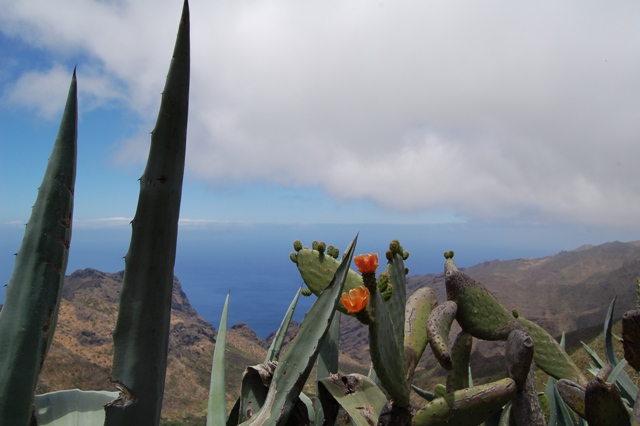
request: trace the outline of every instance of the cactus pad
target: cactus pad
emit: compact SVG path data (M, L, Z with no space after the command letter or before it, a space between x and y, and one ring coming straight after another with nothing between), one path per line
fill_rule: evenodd
M307 286L316 296L320 295L331 281L341 262L330 255L321 253L317 250L305 248L301 248L295 253L291 253L290 258L297 266L303 280ZM349 269L343 292L347 292L359 286L363 285L362 277L353 269ZM342 313L350 315L341 303L336 308ZM299 241L295 241L294 248L300 248ZM315 243L317 247L321 243Z
M437 305L437 297L434 289L429 287L422 287L415 292L408 298L405 308L404 340L405 362L405 368L407 375L407 380L411 383L414 371L419 361L422 356L428 342L428 334L426 326L429 316L432 311Z
M498 381L457 391L435 399L423 409L417 412L413 420L415 426L455 425L459 426L472 425L477 425L483 422L499 411L516 394L516 384L510 377Z
M445 281L448 300L456 302L458 306L456 319L463 329L477 338L484 340L506 340L510 332L521 327L513 316L484 286L458 270L454 263L452 258L447 258L445 265Z
M537 366L551 376L557 379L567 379L586 387L587 380L584 375L569 356L555 339L545 330L533 322L519 316L517 321L526 328L534 342L535 347L534 354L534 361Z
M427 330L429 339L429 343L434 354L441 366L447 370L451 370L452 366L451 354L448 345L448 338L451 326L456 314L457 308L457 304L452 301L448 301L434 308L429 317L427 324Z

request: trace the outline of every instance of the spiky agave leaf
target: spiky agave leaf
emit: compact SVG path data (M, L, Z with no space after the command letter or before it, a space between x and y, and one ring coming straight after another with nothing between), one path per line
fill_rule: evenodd
M29 421L38 376L54 334L67 264L70 243L76 169L77 123L77 89L76 74L74 70L58 134L20 247L17 256L12 276L8 284L4 306L0 314L0 418L5 424L24 425Z

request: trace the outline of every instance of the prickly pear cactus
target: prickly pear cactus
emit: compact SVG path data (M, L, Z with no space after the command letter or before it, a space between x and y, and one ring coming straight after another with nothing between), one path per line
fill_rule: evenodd
M304 282L314 295L319 296L329 284L336 272L341 261L336 259L337 255L337 250L332 250L325 251L323 243L314 242L311 249L302 246L301 241L295 241L294 244L295 253L291 253L290 258L296 265ZM363 285L362 277L353 269L349 269L343 291L347 292ZM336 308L342 313L351 315L341 303ZM328 247L332 249L332 245Z
M510 332L515 329L521 329L522 327L513 316L484 286L458 270L452 257L447 257L445 265L445 281L448 300L456 301L457 307L456 320L465 331L482 340L506 340Z

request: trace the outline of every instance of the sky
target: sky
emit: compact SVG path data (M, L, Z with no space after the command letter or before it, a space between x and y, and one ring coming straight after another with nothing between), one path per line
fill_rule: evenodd
M491 223L580 227L640 238L640 181L636 174L640 153L640 6L637 2L383 1L191 1L192 69L186 174L181 214L182 226L227 222L268 223L386 223L394 224ZM26 223L54 141L73 69L77 65L79 100L78 165L74 219L75 229L125 226L134 213L142 173L177 30L182 4L180 0L36 0L20 1L0 0L0 214L0 229Z

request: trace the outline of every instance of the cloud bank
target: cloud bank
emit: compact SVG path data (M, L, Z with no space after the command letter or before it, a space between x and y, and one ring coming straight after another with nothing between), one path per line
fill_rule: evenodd
M211 2L192 0L192 76L188 160L188 173L213 184L268 182L295 188L319 188L339 200L366 199L392 211L407 212L445 208L469 219L509 219L635 226L640 212L640 184L634 163L640 156L640 27L636 24L640 5L629 3L615 5L578 2L520 4L504 1L490 3L450 2L305 2L283 1ZM5 33L62 59L47 69L33 69L17 77L9 95L50 115L45 95L39 96L36 84L60 78L61 65L81 55L87 58L87 86L80 86L95 107L115 100L146 119L153 121L176 33L181 1L40 1L27 2L1 1L0 29ZM146 153L139 146L148 139L133 137L123 151Z

